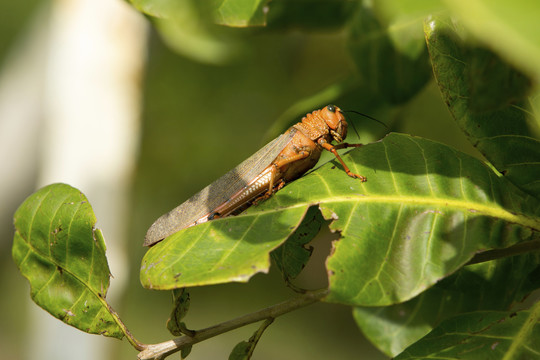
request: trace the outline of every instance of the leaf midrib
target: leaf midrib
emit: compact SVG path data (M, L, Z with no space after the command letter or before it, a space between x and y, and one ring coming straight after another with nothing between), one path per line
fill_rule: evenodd
M466 200L462 200L450 198L440 198L416 196L386 195L367 195L363 194L359 196L352 195L340 196L333 196L326 199L315 201L303 201L286 207L292 208L308 206L316 204L343 203L396 204L431 206L452 210L467 211L471 213L496 218L532 229L536 231L540 231L540 218L520 213L508 211L496 203L489 203L483 204ZM256 211L245 215L257 215ZM284 208L279 208L273 211L280 211ZM265 212L273 210L261 210Z

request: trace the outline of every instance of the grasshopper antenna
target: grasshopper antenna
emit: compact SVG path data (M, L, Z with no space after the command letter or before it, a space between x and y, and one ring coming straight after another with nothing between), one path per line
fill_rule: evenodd
M387 125L381 121L363 113L353 110L342 110L343 113L353 113L357 114L374 121L384 126L387 130L389 129ZM355 127L353 122L350 122L357 136L359 137L359 135Z

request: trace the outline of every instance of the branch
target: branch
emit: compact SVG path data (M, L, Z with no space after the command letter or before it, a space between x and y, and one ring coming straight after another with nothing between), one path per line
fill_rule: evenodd
M328 289L310 292L300 297L292 299L266 308L253 313L242 316L201 330L195 331L192 337L186 335L164 342L156 344L146 345L144 350L138 354L138 360L154 360L163 359L167 356L179 351L183 348L232 330L253 323L266 319L272 319L289 312L314 303L319 301L328 294Z

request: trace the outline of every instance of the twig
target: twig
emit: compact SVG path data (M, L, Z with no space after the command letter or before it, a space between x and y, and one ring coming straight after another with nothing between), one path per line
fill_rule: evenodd
M319 301L328 294L328 289L316 291L307 293L302 296L271 306L253 313L249 314L200 330L196 331L193 337L187 336L182 336L162 343L146 345L144 350L138 354L138 360L153 360L162 359L180 350L184 347L189 346L204 340L249 324L257 322L266 319L275 318L286 313Z

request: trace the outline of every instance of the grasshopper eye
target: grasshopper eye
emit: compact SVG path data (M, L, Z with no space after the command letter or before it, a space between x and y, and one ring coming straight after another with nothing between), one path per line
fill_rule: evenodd
M336 109L335 105L328 105L327 108L330 112L335 112L336 110Z

